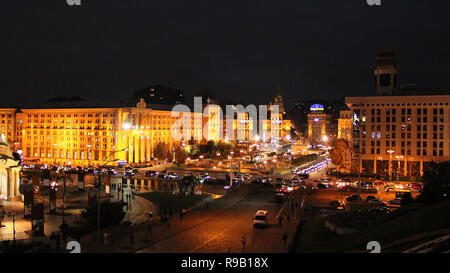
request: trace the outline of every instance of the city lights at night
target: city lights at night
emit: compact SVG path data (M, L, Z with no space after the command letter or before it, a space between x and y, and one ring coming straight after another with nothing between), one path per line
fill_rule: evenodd
M93 264L103 271L118 270L118 264L136 270L179 272L278 272L303 269L309 264L324 271L382 269L417 264L423 260L407 253L450 254L450 1L436 0L265 1L257 0L224 1L70 0L38 1L6 1L0 7L1 58L0 143L0 257L4 265L22 271L29 265L34 270L91 270ZM394 262L374 261L373 257L389 258L389 253L399 253ZM434 259L424 267L441 268Z

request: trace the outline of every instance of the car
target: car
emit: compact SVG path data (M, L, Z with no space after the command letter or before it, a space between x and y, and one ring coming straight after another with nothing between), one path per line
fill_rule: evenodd
M287 188L286 188L282 186L282 188L281 186L278 190L278 192L283 193L287 193L288 192Z
M272 179L268 177L264 177L260 180L264 183L270 183Z
M276 203L277 202L283 202L285 199L285 195L282 193L277 193L275 196Z
M389 208L383 207L374 207L376 208L372 208L367 211L371 214L386 214L391 213L391 210Z
M387 204L381 200L377 198L378 199L373 199L368 201L369 204L373 204L381 206L386 206Z
M252 175L250 174L244 174L243 176L244 180L251 181L252 177Z
M366 198L367 203L368 201L378 199L377 197L372 195L368 195Z
M321 189L325 189L329 187L329 185L319 182L317 185L318 188Z
M362 200L361 196L357 195L353 195L348 197L347 196L346 201L351 202L358 202L362 201Z
M393 185L387 185L386 187L385 185L384 191L386 192L390 192L395 190L395 186Z
M170 178L174 179L178 179L180 177L174 172L168 172L167 176Z
M415 190L421 191L423 187L422 188L422 184L418 183L410 183L412 184L408 184L407 187L408 187Z
M398 198L396 198L391 200L390 199L389 204L397 205L401 205L402 201L402 199Z
M268 227L269 224L268 219L268 211L266 210L258 210L254 216L253 225L254 228L258 227L262 227L263 228Z
M329 203L330 207L331 207L335 208L344 206L344 203L342 201L338 200L334 200Z
M156 175L156 171L148 170L150 171L146 171L145 174L146 177L151 177Z

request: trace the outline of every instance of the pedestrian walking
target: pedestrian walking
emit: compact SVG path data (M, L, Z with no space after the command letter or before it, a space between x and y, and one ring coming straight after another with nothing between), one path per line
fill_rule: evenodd
M180 221L184 220L183 219L183 212L184 211L180 210Z
M281 216L278 218L279 222L279 226L281 227L282 225L283 217Z
M286 218L287 219L287 223L289 223L290 217L288 214Z
M170 222L168 218L166 221L166 226L168 230L170 227Z
M173 216L172 215L172 210L169 210L169 217Z
M160 224L162 225L164 222L164 217L162 214L160 217Z
M286 242L288 237L287 233L284 233L282 237L283 242L284 246L286 246Z

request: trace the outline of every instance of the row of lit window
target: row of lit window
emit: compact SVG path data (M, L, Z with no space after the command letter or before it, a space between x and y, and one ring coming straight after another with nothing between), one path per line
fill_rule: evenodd
M27 114L27 116L28 118L35 117L35 118L40 116L41 117L65 117L87 117L85 116L90 117L116 117L116 114L114 113L107 114L105 113L99 114L101 113L79 113L81 114L75 113L73 114L69 113L65 114L59 113L61 114L56 113L50 114L51 113L43 114L30 114L31 113Z
M425 149L417 149L416 151L416 155L419 156L427 156L427 150ZM435 156L443 156L444 154L443 150L433 150L432 155ZM371 148L370 150L370 154L376 154L380 154L380 148L377 148L375 151L375 148ZM410 149L406 150L406 154L405 153L405 149L401 149L400 154L402 155L411 155L411 151ZM363 147L361 151L363 155L364 154L366 153L366 149L364 148ZM389 154L389 150L386 150L386 154ZM376 150L376 153L375 152Z

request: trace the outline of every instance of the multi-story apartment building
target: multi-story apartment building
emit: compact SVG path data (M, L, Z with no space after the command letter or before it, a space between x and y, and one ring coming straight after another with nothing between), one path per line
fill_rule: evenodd
M338 133L337 138L346 140L351 143L352 137L353 128L352 125L352 115L353 115L352 111L348 110L344 110L340 111L340 116L338 119Z
M423 174L424 169L432 161L437 162L450 160L450 95L428 95L381 96L365 97L348 97L344 100L354 114L353 121L353 134L352 139L355 155L361 155L354 158L360 162L358 167L364 172L376 173L382 175L415 176Z

